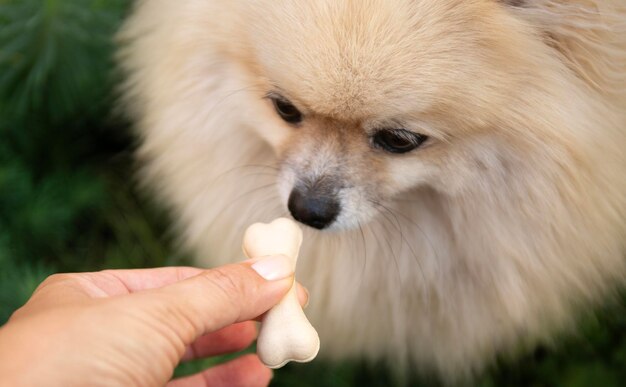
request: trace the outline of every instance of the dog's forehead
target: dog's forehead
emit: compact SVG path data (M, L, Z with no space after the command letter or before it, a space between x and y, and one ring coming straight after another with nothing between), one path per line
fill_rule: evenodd
M445 63L462 59L454 55L454 34L468 31L458 31L465 7L458 0L390 1L321 1L311 2L284 2L266 3L256 11L258 23L252 21L249 27L253 50L263 74L292 100L305 108L325 115L345 118L375 116L382 111L403 110L409 98L413 109L425 109L446 80L446 74L440 74L451 67Z

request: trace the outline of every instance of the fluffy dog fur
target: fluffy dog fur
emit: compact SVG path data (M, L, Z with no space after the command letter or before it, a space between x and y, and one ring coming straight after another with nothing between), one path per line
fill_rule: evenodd
M241 259L241 236L247 225L287 214L286 200L296 181L325 178L340 191L342 211L328 232L307 229L297 277L311 290L311 303L307 312L322 337L322 354L331 358L366 357L439 372L451 378L475 373L496 356L520 345L533 345L570 326L577 311L607 297L624 278L626 219L626 10L622 0L319 0L314 1L140 0L122 31L121 65L127 71L126 104L136 118L142 141L138 156L145 165L143 176L174 209L185 244L196 252L200 265L216 265ZM369 139L377 128L401 127L430 136L427 144L405 155L389 154L371 146ZM269 92L281 93L305 114L298 127L282 122L265 96Z

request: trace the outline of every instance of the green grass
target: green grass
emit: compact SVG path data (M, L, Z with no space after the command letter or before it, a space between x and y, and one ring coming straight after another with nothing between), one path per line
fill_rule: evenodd
M127 11L128 2L121 0L0 0L0 325L25 301L39 282L53 272L89 271L111 268L135 268L190 263L174 246L168 227L171 221L167 213L138 188L133 179L134 169L132 158L134 143L128 123L112 115L112 90L116 80L112 67L110 38ZM553 349L540 349L515 361L502 362L475 383L481 386L621 386L626 378L626 304L623 298L614 305L585 316L579 337L562 338ZM370 365L357 361L334 364L317 361L310 364L291 364L276 372L273 386L386 386L400 384L399 380L382 365ZM186 364L177 369L177 375L189 374L229 358L220 358ZM423 386L437 385L436 381L411 377L404 384Z

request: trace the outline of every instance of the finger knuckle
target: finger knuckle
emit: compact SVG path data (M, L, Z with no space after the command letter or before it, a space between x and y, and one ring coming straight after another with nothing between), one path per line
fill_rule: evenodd
M238 280L238 278L228 271L222 268L217 268L208 272L205 278L209 280L215 291L221 293L229 299L237 296L244 295L246 291L245 281Z
M46 287L51 285L75 280L75 276L74 274L66 273L57 273L49 276L40 284L39 288L41 288Z

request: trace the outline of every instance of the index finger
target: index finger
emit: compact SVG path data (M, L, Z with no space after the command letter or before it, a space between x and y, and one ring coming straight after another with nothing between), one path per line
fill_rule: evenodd
M60 275L59 280L65 279L75 282L77 286L89 296L94 297L108 297L133 293L145 290L158 288L176 283L199 274L205 270L192 267L164 267L162 268L138 269L110 270L106 270L98 272L76 273Z
M106 270L96 273L96 281L104 283L108 280L122 284L126 290L126 293L132 293L143 290L158 288L176 283L199 274L205 270L200 268L179 266L177 267L167 267L144 269L114 270Z

